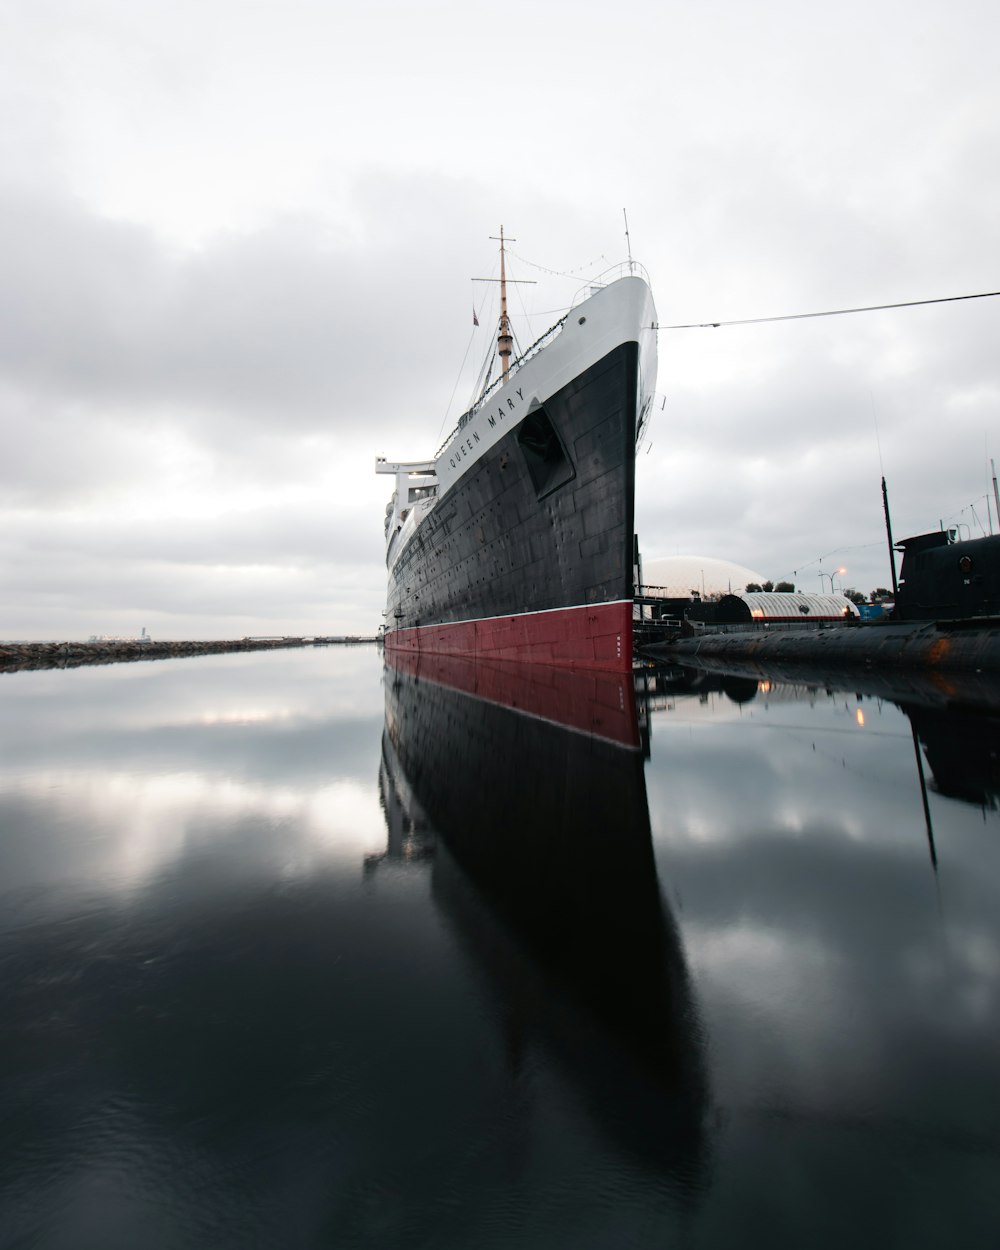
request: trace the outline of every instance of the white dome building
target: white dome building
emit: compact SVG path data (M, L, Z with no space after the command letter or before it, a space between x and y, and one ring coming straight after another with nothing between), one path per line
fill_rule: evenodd
M644 590L656 596L674 598L689 597L693 591L703 597L743 592L749 583L762 584L765 578L762 574L734 562L712 557L688 556L676 555L642 560L642 581Z

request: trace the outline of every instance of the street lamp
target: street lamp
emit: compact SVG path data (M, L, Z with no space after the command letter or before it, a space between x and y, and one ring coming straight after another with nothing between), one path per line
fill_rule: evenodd
M842 575L847 572L845 567L841 567L828 574L821 571L818 573L821 581L821 592L822 590L822 579L826 577L830 579L830 592L832 596L835 592L834 585L834 577L837 575Z

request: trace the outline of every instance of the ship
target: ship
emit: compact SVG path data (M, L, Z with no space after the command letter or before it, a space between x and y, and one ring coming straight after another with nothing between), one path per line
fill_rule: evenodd
M508 309L505 239L500 227L500 311L496 347L500 376L483 390L434 457L418 463L376 459L376 472L395 476L395 488L384 515L388 582L384 637L387 652L449 655L590 669L631 671L633 650L635 448L649 417L656 381L656 315L649 282L631 259L604 280L589 284L581 299L529 348L516 357Z

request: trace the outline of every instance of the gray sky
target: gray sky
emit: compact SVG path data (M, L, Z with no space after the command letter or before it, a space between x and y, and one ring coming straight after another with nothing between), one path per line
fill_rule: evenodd
M512 305L523 346L549 326L586 280L625 256L621 207L627 206L634 254L649 271L662 323L720 320L1000 290L1000 78L996 73L1000 10L983 0L780 3L513 0L502 29L495 4L237 0L0 0L0 637L66 637L146 629L166 638L375 630L384 601L382 519L388 483L372 474L373 458L431 455L470 398L490 319L473 335L471 307L483 300L500 222L514 235L512 272L538 284L518 288ZM638 461L637 528L647 557L682 553L727 558L818 591L820 567L865 591L888 583L876 424L899 537L949 522L986 527L989 456L1000 458L1000 299L771 325L663 332L656 420Z

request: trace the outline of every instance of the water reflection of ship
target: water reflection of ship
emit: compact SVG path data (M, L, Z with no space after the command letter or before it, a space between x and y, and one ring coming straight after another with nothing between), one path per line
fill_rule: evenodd
M922 745L938 792L988 809L1000 807L1000 703L991 710L972 708L935 708L901 703Z
M433 657L430 681L420 659L403 657L385 671L386 709L381 781L389 835L388 856L398 860L433 856L433 895L482 973L504 1021L505 1050L516 1069L526 1052L540 1046L582 1098L601 1133L644 1163L669 1173L682 1193L691 1193L704 1169L706 1085L697 1018L679 935L664 906L656 873L631 675L541 674L542 684L532 683L523 668ZM603 726L603 736L582 726Z
M938 793L990 809L1000 807L1000 681L995 674L957 670L943 674L935 671L855 668L836 670L814 666L743 661L727 658L699 657L698 667L653 667L638 673L639 705L647 719L650 708L668 705L672 700L697 697L703 700L716 691L741 704L760 698L770 700L813 698L819 693L849 692L855 696L877 698L895 704L905 713L924 752Z

